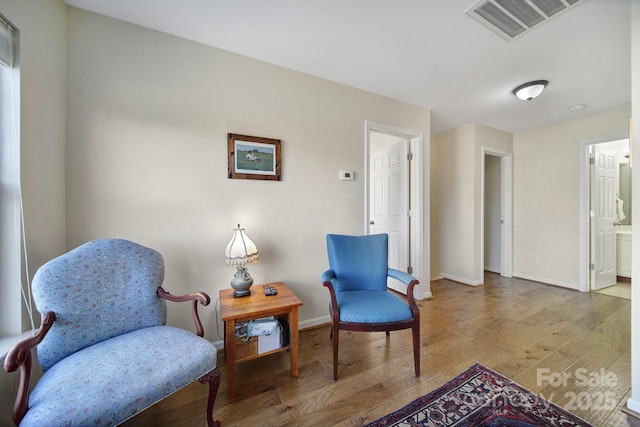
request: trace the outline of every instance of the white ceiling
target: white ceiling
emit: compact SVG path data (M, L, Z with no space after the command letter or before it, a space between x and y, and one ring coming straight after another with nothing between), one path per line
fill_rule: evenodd
M584 0L574 8L537 26L533 30L511 42L505 40L464 13L477 0L96 0L66 0L67 4L351 86L431 109L433 135L473 121L511 132L516 132L546 124L630 104L630 0ZM513 88L529 80L547 79L551 83L538 99L526 103L511 94ZM572 114L567 108L576 104L587 104L587 111Z

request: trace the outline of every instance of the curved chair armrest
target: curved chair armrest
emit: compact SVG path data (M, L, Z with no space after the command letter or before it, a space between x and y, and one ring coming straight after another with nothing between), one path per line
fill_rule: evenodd
M332 270L327 270L322 274L321 279L321 280L323 283L327 282L331 282L335 277L335 272Z
M390 268L388 268L387 274L388 276L398 280L404 284L408 286L412 281L417 280L414 277L407 273L396 269Z
M41 324L39 329L33 336L22 341L15 345L6 355L3 366L6 372L13 372L20 369L20 374L18 391L14 407L12 419L16 426L21 422L28 409L28 397L30 389L30 384L32 360L31 350L43 340L45 336L52 326L56 318L55 312L47 312L43 314Z
M398 280L402 283L407 285L407 300L415 319L419 317L419 311L414 295L414 288L419 282L418 280L409 274L393 268L388 268L388 276Z
M158 287L157 294L160 297L170 301L178 302L193 301L192 309L192 313L198 337L204 337L204 329L198 314L197 307L199 301L204 307L210 303L210 299L209 295L203 292L198 292L177 296L173 295L166 291L162 287Z
M322 274L321 278L323 285L329 289L331 302L331 314L335 319L336 323L339 318L339 310L336 297L335 290L331 281L335 278L335 274L333 270L327 270Z

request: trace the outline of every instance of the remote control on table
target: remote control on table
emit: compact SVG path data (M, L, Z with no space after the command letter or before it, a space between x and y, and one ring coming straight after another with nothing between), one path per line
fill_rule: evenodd
M277 295L277 290L275 287L271 287L266 285L264 286L263 287L265 296L268 296Z

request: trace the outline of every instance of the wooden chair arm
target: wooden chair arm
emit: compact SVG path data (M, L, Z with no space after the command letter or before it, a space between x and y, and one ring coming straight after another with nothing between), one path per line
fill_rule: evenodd
M420 283L417 279L413 279L409 284L407 288L407 300L413 315L414 319L419 323L420 314L419 309L415 300L414 293L414 287Z
M175 296L166 291L162 287L158 287L157 294L160 297L170 301L178 302L193 301L192 310L192 314L198 336L203 337L204 335L204 329L198 314L197 307L198 302L204 306L208 305L210 302L210 297L205 292L200 292L190 293L186 295Z
M28 398L30 390L30 385L32 361L31 350L42 341L54 322L56 317L54 312L46 312L42 317L40 328L33 336L22 341L15 345L6 355L3 366L6 372L13 372L20 369L20 374L18 390L14 407L12 419L15 425L19 425L27 411L28 407Z
M322 284L328 288L330 293L331 309L331 313L333 320L334 324L339 321L339 307L337 303L337 300L334 287L330 281L326 281Z
M408 273L392 268L388 268L387 275L407 285L407 301L409 305L413 315L415 319L419 319L419 309L415 301L414 292L414 287L419 284L419 281Z

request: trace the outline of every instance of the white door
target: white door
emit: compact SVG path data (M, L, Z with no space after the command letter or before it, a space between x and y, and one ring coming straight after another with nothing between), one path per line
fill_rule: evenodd
M615 220L617 175L618 166L615 152L607 151L603 145L594 145L594 170L592 182L591 208L593 217L592 228L592 251L591 262L595 265L594 278L591 287L596 290L616 284L616 235L614 227Z
M409 193L408 184L409 180L408 153L409 140L402 140L389 146L371 153L370 170L370 203L369 234L387 233L389 237L388 260L389 267L407 272L410 258L409 247ZM406 286L393 279L388 279L388 287L406 295Z

